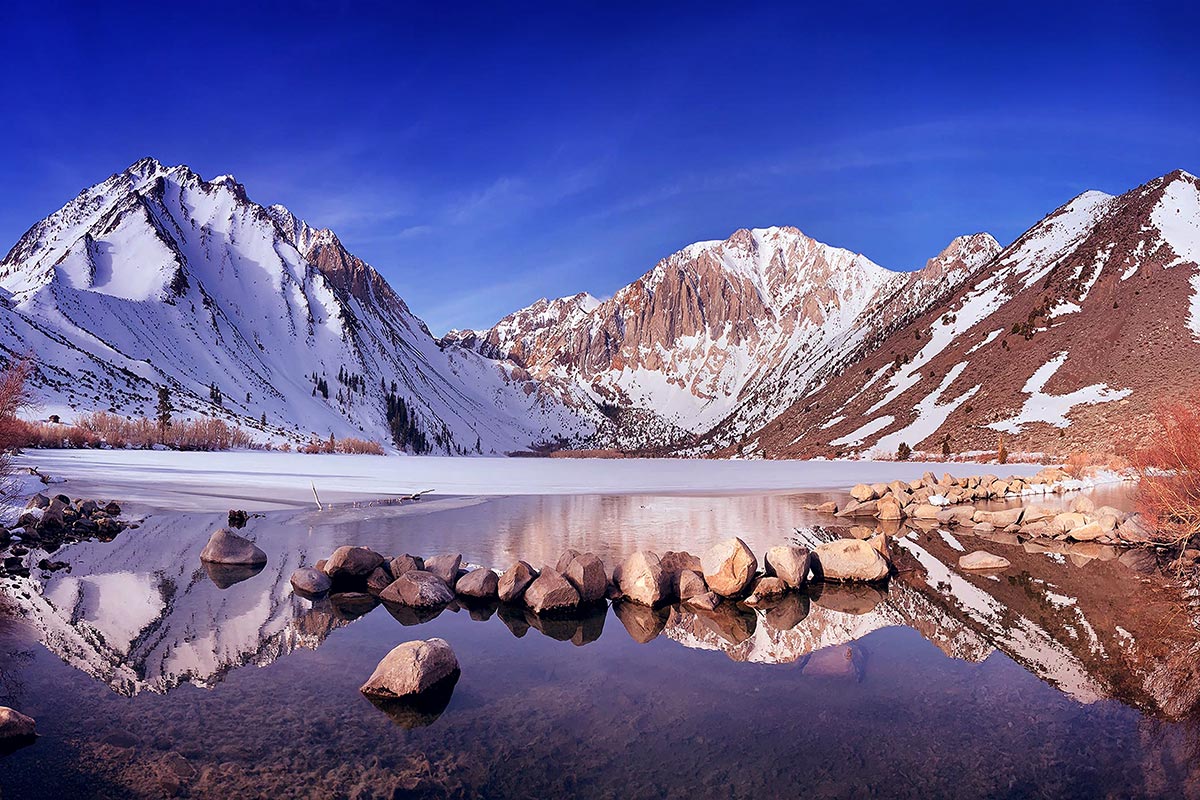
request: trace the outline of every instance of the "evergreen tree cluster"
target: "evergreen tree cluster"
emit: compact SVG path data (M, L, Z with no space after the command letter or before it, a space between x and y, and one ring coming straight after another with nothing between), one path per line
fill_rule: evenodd
M417 426L415 416L410 411L404 399L395 393L395 383L391 391L386 395L386 417L393 440L397 447L408 449L417 454L427 452L431 449L425 435Z

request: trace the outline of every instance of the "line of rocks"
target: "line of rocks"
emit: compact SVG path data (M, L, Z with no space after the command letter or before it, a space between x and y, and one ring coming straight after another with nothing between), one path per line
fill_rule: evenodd
M0 548L6 548L6 554L0 566L0 576L9 575L28 576L29 571L24 558L31 549L38 548L52 554L66 544L96 539L109 542L130 524L119 518L123 510L116 501L103 502L91 499L72 499L63 493L52 497L38 492L30 498L12 529L0 527ZM45 570L69 569L67 562L42 559L37 566Z
M789 544L769 549L761 563L745 542L735 536L712 547L702 558L686 552L635 551L609 573L603 561L593 553L567 549L553 566L534 567L521 559L501 573L486 567L464 567L461 554L442 554L425 559L409 554L388 558L366 547L343 546L311 567L298 568L290 578L295 592L306 597L360 593L390 604L418 609L440 608L457 600L521 604L536 615L571 614L594 604L627 602L654 607L677 601L694 609L711 610L727 599L751 606L802 587L808 580L877 582L887 578L890 568L885 537L881 534L868 541L847 538L823 544L812 551ZM231 531L217 531L205 551L211 559L210 549L231 549ZM238 545L240 558L266 558L251 542Z
M1068 472L1048 466L1031 477L997 478L994 474L956 478L948 473L939 479L928 471L919 480L857 485L850 490L850 500L838 508L836 501L808 508L846 518L872 517L884 522L910 521L918 525L929 524L968 527L980 532L999 530L1039 538L1132 545L1146 544L1151 541L1150 532L1138 514L1124 512L1110 506L1097 507L1088 497L1077 497L1067 512L1041 504L998 510L984 510L973 505L973 501L1010 500L1064 492L1070 485Z

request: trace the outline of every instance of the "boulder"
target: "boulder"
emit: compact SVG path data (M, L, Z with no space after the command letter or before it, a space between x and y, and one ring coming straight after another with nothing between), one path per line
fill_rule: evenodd
M889 567L888 562L876 549L866 542L858 539L843 539L820 544L813 553L812 568L815 574L819 573L822 580L845 581L877 581L887 577Z
M577 590L557 571L547 566L542 569L538 576L525 590L525 604L536 614L560 611L566 611L576 608L580 605L580 596Z
M806 582L810 566L811 555L808 550L794 545L779 545L769 549L765 555L765 571L768 576L777 576L790 588L799 588Z
M1096 509L1095 503L1088 497L1080 496L1074 499L1071 505L1070 511L1086 515L1093 514Z
M1079 541L1091 541L1108 535L1113 530L1097 522L1089 522L1082 526L1072 529L1067 532L1067 538Z
M406 554L393 558L389 563L389 568L393 578L397 578L405 572L412 570L424 570L424 561L419 557Z
M459 576L462 558L461 554L443 554L425 560L425 571L433 574L440 578L447 586L453 589Z
M744 601L746 605L755 606L765 601L783 596L787 591L787 587L783 580L777 577L762 577L755 582L751 593Z
M593 603L603 600L606 594L609 582L603 562L591 552L577 555L569 562L563 575L570 584L576 589L582 603Z
M684 602L690 608L705 611L711 611L715 610L721 601L720 597L714 592L708 591L704 593L690 597Z
M49 506L50 500L47 496L41 493L36 493L30 498L25 507L27 509L44 509Z
M683 570L679 576L679 584L678 595L681 601L686 601L691 598L707 593L709 591L707 586L701 573L695 570Z
M9 707L0 706L0 747L6 748L14 744L23 743L27 740L31 741L37 736L35 720Z
M1050 523L1053 529L1060 532L1068 533L1087 524L1087 520L1083 514L1076 512L1068 512L1057 514Z
M1010 567L1010 560L985 551L975 551L959 558L959 567L968 570L1001 570Z
M938 511L935 516L936 520L942 524L967 526L973 524L973 518L976 511L975 507L971 505L958 505L944 508Z
M678 583L680 573L685 570L693 570L703 573L702 561L699 557L684 551L668 551L660 557L660 562L665 578L669 584L671 597L678 596Z
M877 515L882 520L899 520L904 518L904 514L900 502L895 495L889 494L880 499L877 504Z
M850 490L850 496L855 500L861 503L874 499L876 494L873 488L868 485L859 483Z
M262 565L268 561L266 553L249 540L222 527L213 533L199 556L202 561L219 564Z
M572 560L576 557L580 555L579 551L572 549L566 549L560 556L554 568L558 573L565 575L567 568Z
M521 600L528 586L537 576L537 572L531 565L524 561L518 561L500 576L498 583L498 597L501 602L509 603Z
M459 595L479 599L491 599L497 597L498 591L499 578L492 569L480 568L470 571L458 580L455 589Z
M433 638L426 641L412 641L401 644L394 648L381 660L372 674L359 690L365 695L381 698L398 698L418 695L430 689L440 682L457 676L460 672L458 661L450 645L443 639Z
M337 548L326 562L324 568L327 575L334 580L343 579L365 579L377 568L384 563L384 557L370 549L365 547L342 546Z
M757 559L753 552L740 538L733 537L711 547L701 559L705 581L711 590L725 597L739 596L746 591L754 577L758 566Z
M1036 504L1025 507L1021 520L1023 524L1029 524L1052 520L1059 513L1058 510L1049 506L1040 504Z
M988 523L997 528L1003 528L1009 525L1019 523L1022 517L1023 509L1019 507L1017 508L1007 509L996 511L991 511L977 510L974 514L973 518L976 523Z
M936 520L940 510L940 506L929 503L920 503L915 506L910 515L912 517L916 519Z
M655 606L669 599L671 590L669 579L662 568L660 558L652 551L639 551L630 555L614 572L614 581L626 600L649 606Z
M319 596L329 591L332 583L329 577L323 572L311 567L303 567L294 571L290 579L291 584L297 593L309 596Z
M447 605L454 600L454 594L441 578L429 572L420 570L410 570L400 576L379 594L379 598L384 601L417 608L429 608Z
M878 500L869 500L864 502L853 502L848 504L839 512L834 516L842 517L875 516L878 512Z
M393 577L383 565L375 568L368 577L366 583L366 590L370 595L377 596L393 582Z
M839 509L836 501L828 501L830 502L823 503L816 506L815 511L819 513L828 514L836 514Z
M888 538L886 534L879 533L867 540L870 545L886 559L890 559L890 554Z

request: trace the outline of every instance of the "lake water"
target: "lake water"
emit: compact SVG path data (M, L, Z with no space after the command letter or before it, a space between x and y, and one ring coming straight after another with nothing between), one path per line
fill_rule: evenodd
M699 552L728 535L741 535L759 555L781 541L808 544L836 535L826 519L803 510L820 496L771 494L725 497L575 495L445 499L415 504L271 512L246 527L271 559L258 574L209 573L197 557L222 514L149 512L144 524L109 543L82 543L58 551L73 571L7 580L7 614L0 619L0 702L36 717L41 739L0 759L2 797L720 797L1200 797L1200 730L1192 720L1200 697L1197 638L1184 587L1125 568L1103 547L1058 548L1061 552L934 530L907 532L892 544L897 574L885 588L820 587L755 612L725 604L711 616L622 605L574 619L540 620L508 607L451 608L428 620L395 608L299 599L290 591L289 574L344 544L366 545L386 554L460 552L468 562L504 568L516 558L552 564L565 547L596 552L609 566L637 548ZM426 708L381 711L357 691L379 660L399 642L437 636L453 644L463 671L451 694ZM955 565L961 552L981 548L1009 557L1013 567L996 576L962 574Z

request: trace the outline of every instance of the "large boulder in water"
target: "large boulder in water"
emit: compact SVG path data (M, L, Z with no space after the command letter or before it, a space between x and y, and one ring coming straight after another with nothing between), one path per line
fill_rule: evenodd
M302 567L293 572L290 581L295 591L299 594L306 596L317 596L327 593L331 587L332 581L324 572L311 567Z
M577 590L557 571L549 567L544 567L538 576L527 588L524 595L526 604L535 614L560 611L567 611L578 607L580 603L580 596Z
M9 707L0 706L0 754L4 754L32 743L37 738L35 720Z
M384 601L417 608L428 608L446 605L453 601L454 594L441 578L429 572L417 570L410 570L400 576L378 596Z
M757 559L752 550L740 538L734 537L717 544L708 550L702 558L703 574L708 587L717 594L727 597L739 596L745 593L755 576L758 565Z
M360 688L362 693L371 697L391 699L409 697L421 694L440 682L457 675L460 671L459 663L450 645L443 639L433 638L426 641L412 641L401 644L394 648L381 660L372 674Z
M377 568L383 564L385 560L383 556L365 547L342 546L337 548L324 565L324 570L331 579L365 579Z
M373 570L368 577L366 581L366 589L369 594L377 596L393 582L394 578L383 564Z
M811 555L808 550L794 545L779 545L769 549L765 556L766 575L771 576L777 576L790 588L800 588L806 581L810 569Z
M249 540L222 527L213 533L199 556L202 561L219 564L264 565L267 561L266 553Z
M499 600L506 603L520 601L527 588L537 576L537 571L528 563L524 561L518 561L500 576L497 591Z
M579 594L581 603L594 603L604 599L608 588L608 578L603 562L591 552L574 556L569 562L563 575Z
M629 556L614 572L614 580L625 599L648 606L655 606L669 599L671 591L669 579L662 567L659 557L651 551L638 551Z
M420 557L405 554L396 557L391 560L389 564L389 569L393 577L397 578L404 573L413 570L425 570L424 563Z
M869 543L859 539L841 539L819 545L813 553L812 567L815 574L818 570L823 580L842 581L878 581L887 577L889 569L888 561Z
M480 568L469 572L458 580L455 589L457 593L463 596L478 599L492 599L497 596L498 588L498 577L492 569Z

